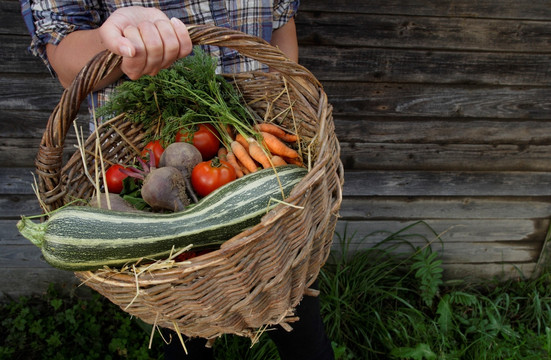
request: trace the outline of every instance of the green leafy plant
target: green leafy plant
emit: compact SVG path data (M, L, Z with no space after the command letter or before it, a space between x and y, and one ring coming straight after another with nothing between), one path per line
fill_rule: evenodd
M148 350L149 335L130 317L107 300L96 294L87 299L74 296L60 296L52 284L43 298L22 297L21 299L0 306L0 315L2 319L0 353L0 359L23 359L27 360L42 359L158 359L159 348Z
M170 68L161 70L156 76L145 76L133 81L127 81L117 86L106 104L97 110L97 115L105 119L124 113L126 118L130 121L142 124L147 131L146 141L153 139L161 139L161 143L168 144L173 142L178 131L184 129L188 132L193 133L194 126L201 123L209 122L213 124L222 138L223 143L229 142L226 125L232 125L236 131L246 133L250 128L253 116L244 103L239 92L222 76L216 73L217 59L196 46L192 55L181 59L174 63Z
M432 252L431 247L428 246L415 253L413 257L413 263L411 267L415 271L415 278L420 281L419 288L421 291L421 296L426 305L430 307L433 305L433 300L438 294L439 288L442 284L442 260L438 259L438 253Z
M421 344L417 344L415 348L404 347L400 348L395 348L391 350L391 355L397 358L404 358L418 360L424 360L422 359L432 360L437 359L437 355L432 351L428 345L424 343L419 343Z

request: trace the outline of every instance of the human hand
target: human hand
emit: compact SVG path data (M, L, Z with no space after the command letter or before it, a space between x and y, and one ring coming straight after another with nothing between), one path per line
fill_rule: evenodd
M117 9L99 29L101 41L108 50L123 57L121 69L130 79L136 80L143 75L156 75L160 70L168 67L178 59L186 56L192 51L192 44L186 26L178 19L174 18L170 19L159 9L134 6Z

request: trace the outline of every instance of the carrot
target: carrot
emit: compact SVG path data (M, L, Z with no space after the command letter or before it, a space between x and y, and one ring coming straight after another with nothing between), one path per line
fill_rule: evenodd
M281 157L277 155L275 155L271 157L271 161L272 161L274 167L285 165L288 163Z
M248 138L249 146L249 155L255 160L259 163L261 164L264 169L271 168L272 166L268 157L264 150L263 150L257 142L257 141L252 138Z
M222 146L222 147L219 148L217 155L220 160L227 160L227 156L228 152L226 148Z
M257 172L258 168L256 164L252 158L250 156L247 150L236 140L234 140L231 144L231 148L233 152L236 157L245 167L248 171L253 172Z
M297 141L298 140L298 136L294 134L291 134L287 133L282 137L281 138L282 140L289 143L293 143Z
M248 152L249 143L248 142L245 138L244 136L239 133L237 133L236 137L235 135L235 140L239 142L245 149Z
M227 152L226 158L228 162L235 169L237 177L239 178L243 176L244 176L244 174L241 168L240 164L238 164L237 160L233 152L229 151L231 152Z
M301 159L299 158L286 158L282 160L286 161L288 164L292 164L294 165L303 166L304 165Z
M257 130L261 132L266 132L271 134L277 137L286 142L291 142L289 143L295 142L299 139L296 135L288 133L279 127L273 124L269 123L258 123L253 127Z
M237 163L244 175L250 174L251 172L239 161L240 160L236 158L236 161Z
M233 140L235 140L235 136L234 129L231 125L227 124L229 125L226 125L226 131L229 137Z
M269 133L261 132L265 145L269 151L273 154L292 159L295 158L301 158L297 151L291 148L275 136Z

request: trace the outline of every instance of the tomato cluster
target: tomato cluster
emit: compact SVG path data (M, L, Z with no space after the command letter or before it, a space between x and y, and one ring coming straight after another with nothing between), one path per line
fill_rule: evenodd
M231 181L235 180L237 176L233 167L228 163L215 157L221 145L218 133L213 125L209 124L198 124L193 131L181 130L176 134L175 141L184 141L193 144L199 151L204 161L197 165L193 170L191 174L191 184L198 195L205 196L219 187ZM106 173L106 184L110 192L115 193L120 193L123 189L123 181L128 175L124 174L120 169L125 167L119 164L115 164L108 169ZM148 143L142 151L141 158L149 162L154 166L158 166L164 148L159 140L155 140ZM148 158L153 155L153 159Z

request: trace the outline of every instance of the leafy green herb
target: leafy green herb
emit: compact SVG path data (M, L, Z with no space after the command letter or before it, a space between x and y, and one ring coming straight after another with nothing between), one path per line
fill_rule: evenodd
M229 140L226 125L232 125L240 132L248 132L252 118L239 93L223 76L216 74L217 59L204 52L200 47L195 47L192 55L177 61L168 69L163 69L155 76L144 76L137 80L124 82L115 89L113 94L105 105L98 110L97 115L107 119L118 114L125 113L128 120L134 122L143 124L147 130L148 137L146 141L153 139L160 139L165 143L172 143L176 134L180 129L192 130L195 124L209 122L216 127L222 138L222 142L227 144Z
M134 207L139 210L151 210L151 208L143 199L141 195L141 184L139 184L140 181L134 178L128 177L123 180L123 189L119 195L126 201Z

